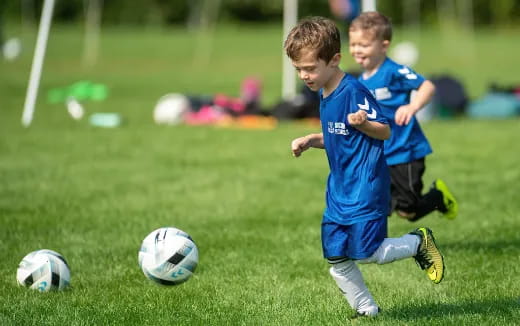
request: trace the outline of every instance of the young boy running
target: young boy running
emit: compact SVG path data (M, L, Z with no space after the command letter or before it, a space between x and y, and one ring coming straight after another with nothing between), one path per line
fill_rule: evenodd
M330 273L350 305L359 316L376 316L379 312L379 308L366 286L357 263L374 263L383 264L406 258L413 257L434 283L440 283L444 274L443 258L436 245L432 232L427 228L420 228L399 238L387 238L387 218L390 206L390 175L385 161L383 140L390 137L390 128L377 103L369 91L354 78L339 69L341 47L339 31L333 22L320 16L303 20L292 29L285 42L284 47L300 78L312 91L319 91L322 132L294 139L290 145L295 158L311 147L325 149L330 169L326 192L326 205L321 225L323 254L331 265Z
M390 139L386 141L384 150L387 163L390 168L391 181L392 211L396 211L398 215L414 222L437 209L448 219L455 219L458 213L458 206L457 202L443 181L439 179L435 180L427 193L422 195L423 184L422 179L425 168L425 156L433 152L414 115L433 97L435 89L433 83L406 66L399 65L386 56L391 41L392 29L389 19L378 12L365 12L356 18L349 27L349 49L356 62L365 70L358 80L370 90L378 102L381 109L381 113L389 122L392 132ZM412 91L416 92L412 98Z

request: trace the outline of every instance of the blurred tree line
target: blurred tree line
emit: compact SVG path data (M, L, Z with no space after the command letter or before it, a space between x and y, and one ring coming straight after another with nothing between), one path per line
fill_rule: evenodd
M54 16L55 21L66 22L74 22L83 19L89 1L98 1L102 8L102 18L103 24L179 24L196 25L208 18L219 21L264 22L281 21L283 14L283 0L130 0L56 0ZM455 12L470 11L474 14L470 17L474 25L485 25L506 26L520 23L520 0L445 0L425 1L415 0L383 1L377 1L378 10L391 17L395 25L419 21L423 24L438 24L445 10L447 19L453 19ZM0 15L6 20L19 21L21 16L24 20L37 20L44 0L0 0ZM328 0L299 0L299 16L318 15L331 17Z

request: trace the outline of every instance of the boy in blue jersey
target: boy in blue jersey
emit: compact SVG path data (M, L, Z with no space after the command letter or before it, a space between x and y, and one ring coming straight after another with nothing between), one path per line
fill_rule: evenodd
M392 28L388 18L377 12L364 12L353 21L349 28L349 49L356 62L365 70L359 77L359 81L370 90L376 99L381 109L381 114L388 119L392 132L390 139L386 141L384 150L391 177L392 210L402 217L414 222L437 209L448 219L454 219L458 213L458 206L457 202L443 181L439 179L435 180L427 193L422 195L423 184L422 179L425 168L425 158L432 150L414 114L421 109L433 96L435 89L434 84L408 67L397 64L386 56L392 35ZM415 95L411 96L413 90Z
M420 228L399 238L387 238L387 218L390 207L390 179L388 167L385 161L383 140L390 137L390 128L377 103L368 90L357 80L339 69L341 44L339 31L332 21L319 17L312 17L302 21L291 30L284 44L285 51L292 61L300 79L313 91L320 91L320 116L322 132L294 139L290 145L295 158L311 147L325 149L330 169L326 192L326 205L321 224L323 255L331 265L330 273L352 308L356 310L356 316L376 316L379 312L379 308L366 286L357 263L373 263L384 264L412 256L435 284L443 279L444 267L443 258L436 245L431 230Z

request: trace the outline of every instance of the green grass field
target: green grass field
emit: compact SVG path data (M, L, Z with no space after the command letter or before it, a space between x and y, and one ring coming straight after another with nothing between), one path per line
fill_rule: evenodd
M328 273L328 266L321 256L320 229L327 164L323 151L313 150L294 160L289 153L290 140L316 129L299 123L283 123L272 131L180 126L168 127L153 125L152 110L156 100L166 92L210 93L221 92L237 95L241 78L253 73L263 78L266 102L275 102L280 88L280 32L276 26L262 30L244 27L228 28L216 33L209 59L194 53L196 37L169 30L110 29L104 32L100 62L94 69L81 66L82 31L59 26L53 29L34 124L26 130L20 122L31 57L29 48L18 62L0 62L0 262L0 325L348 325L352 313ZM517 325L520 319L520 259L519 144L517 140L520 120L478 121L460 119L423 124L435 152L427 159L426 184L439 176L446 180L460 201L460 216L452 222L433 215L413 224L393 216L389 221L389 236L398 236L424 224L432 228L446 259L447 274L443 283L433 286L412 259L381 266L362 265L367 284L384 311L377 319L354 321L358 325ZM192 280L177 287L161 287L147 280L138 267L137 256L141 241L150 231L163 226L175 226L190 233L200 249L200 263ZM45 103L47 90L85 79L108 84L111 94L105 102L84 104L88 112L121 112L126 124L117 129L98 129L69 118L63 105ZM15 276L19 261L32 250L48 248L64 254L72 269L72 288L60 293L37 293L17 286ZM479 95L493 70L500 71L501 82L512 82L516 77L514 70L501 70L514 55L506 52L514 33L495 34L483 32L477 56L483 70L459 72L472 77L471 94ZM429 72L452 66L431 54L420 69ZM487 56L495 52L510 58L501 60ZM460 52L445 52L442 56L460 56ZM26 47L34 35L27 33Z

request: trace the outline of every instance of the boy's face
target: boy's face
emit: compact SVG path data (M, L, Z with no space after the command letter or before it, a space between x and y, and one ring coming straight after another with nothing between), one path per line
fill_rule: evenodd
M376 38L374 33L368 30L359 30L349 31L349 51L357 63L365 70L371 70L376 68L384 61L388 47L390 43L388 40L380 40Z
M297 60L293 60L292 63L295 68L299 78L313 91L317 91L322 88L327 88L327 87L338 67L341 56L338 52L327 64L323 59L317 59L317 50L307 50L303 49L301 57Z

